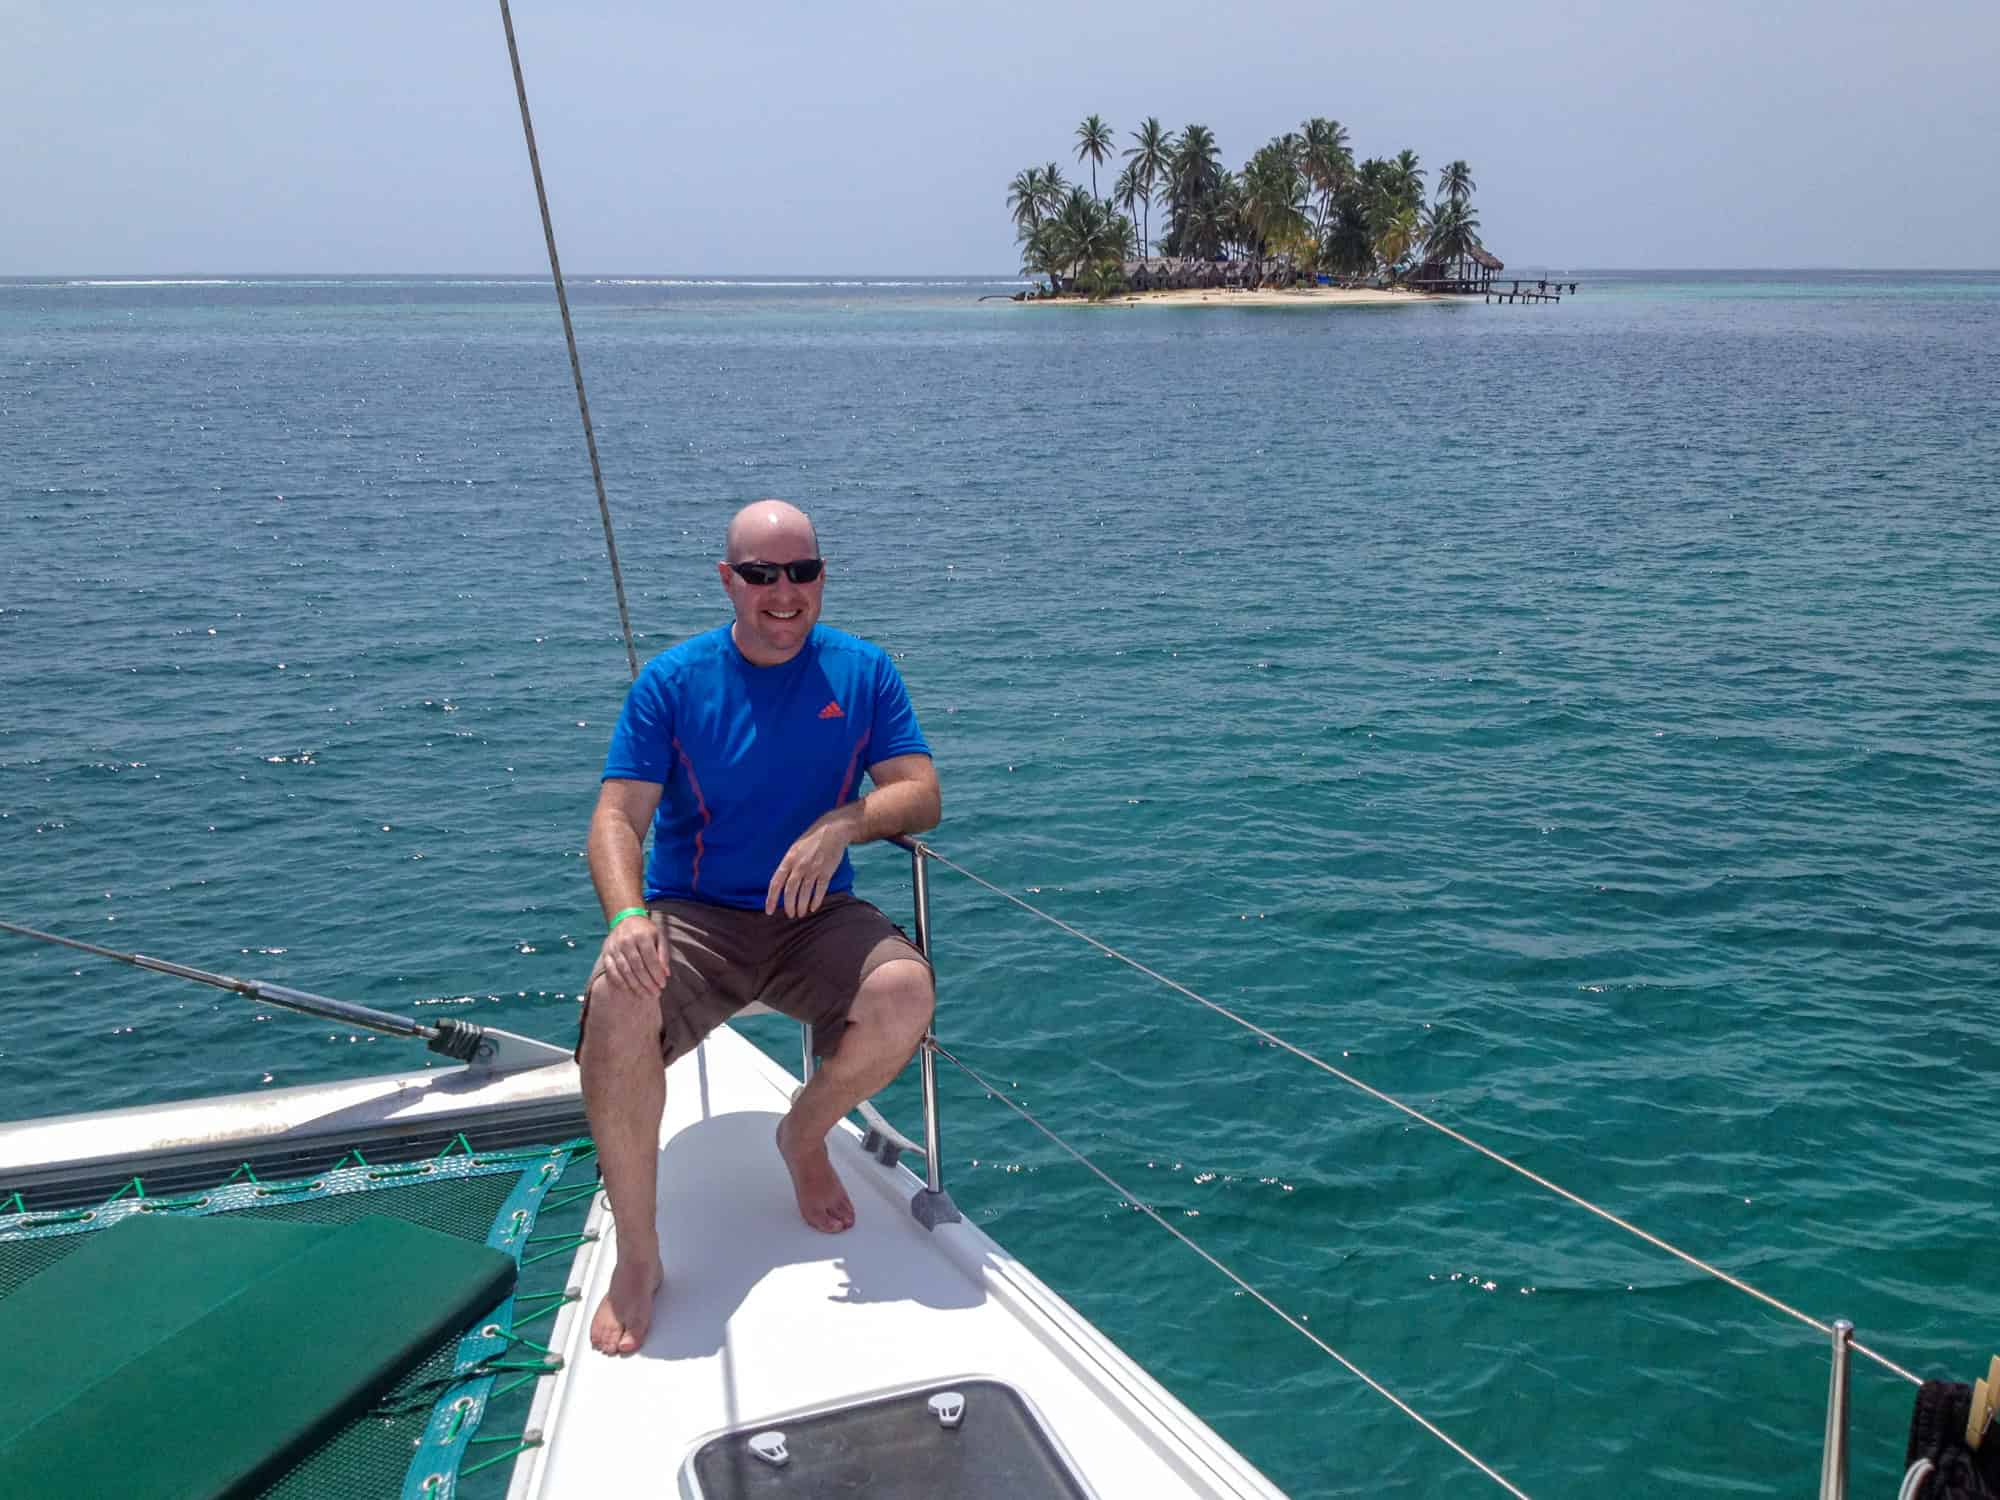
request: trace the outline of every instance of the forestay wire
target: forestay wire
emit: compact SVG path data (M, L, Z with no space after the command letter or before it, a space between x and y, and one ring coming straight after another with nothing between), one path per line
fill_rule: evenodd
M630 673L636 681L639 671L634 640L601 467L591 419L569 305L559 259L508 0L499 0L522 122L552 274L559 305L604 535Z
M1167 1220L1160 1213L1087 1158L999 1088L933 1039L931 1047L974 1081L993 1098L1006 1105L1057 1146L1245 1292L1374 1391L1518 1500L1532 1500L1527 1494L1312 1331L1273 1300Z
M1647 1231L1520 1164L1475 1139L1431 1117L1123 953L980 876L925 844L926 854L967 879L1206 1008L1290 1054L1467 1147L1562 1198L1710 1276L1829 1337L1831 1326ZM1851 1341L1849 1348L1913 1384L1922 1385L1920 1377L1858 1341Z

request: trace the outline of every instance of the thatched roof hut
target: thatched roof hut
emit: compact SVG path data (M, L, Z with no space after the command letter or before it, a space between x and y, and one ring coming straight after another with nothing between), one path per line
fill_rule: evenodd
M1268 258L1262 264L1263 273L1262 284L1267 287L1286 288L1295 284L1299 274L1292 256L1287 253Z
M1245 260L1219 261L1196 256L1152 257L1121 262L1121 271L1128 288L1137 291L1207 289L1249 285L1255 273L1255 263Z
M1145 259L1124 260L1121 265L1121 273L1128 288L1135 291L1154 290L1158 282L1153 268L1156 262Z
M1449 259L1428 257L1410 278L1416 285L1433 284L1446 291L1476 291L1490 284L1494 273L1503 269L1503 261L1475 242L1460 256Z

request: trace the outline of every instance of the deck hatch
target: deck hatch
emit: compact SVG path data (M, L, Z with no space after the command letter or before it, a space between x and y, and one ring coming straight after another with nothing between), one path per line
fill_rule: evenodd
M1011 1384L987 1378L944 1379L895 1393L741 1426L703 1441L682 1468L682 1491L687 1500L779 1500L852 1494L888 1500L1092 1500L1092 1491L1080 1480L1031 1403ZM755 1450L751 1439L782 1433L786 1459L778 1464ZM939 1409L932 1397L955 1392L962 1400Z

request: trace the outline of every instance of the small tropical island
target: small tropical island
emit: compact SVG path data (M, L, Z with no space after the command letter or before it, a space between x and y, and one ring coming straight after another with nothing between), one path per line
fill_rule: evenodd
M1090 185L1068 182L1056 160L1018 172L1006 191L1026 274L1043 280L1019 301L1200 302L1225 294L1232 303L1306 300L1385 301L1486 291L1503 264L1480 241L1471 167L1461 158L1442 169L1432 201L1425 202L1425 172L1415 151L1356 162L1344 126L1321 116L1270 140L1235 173L1224 168L1213 131L1198 123L1171 134L1150 117L1131 136L1107 196L1099 195L1100 170L1120 156L1111 126L1092 113L1075 129L1075 160L1090 167ZM1163 231L1155 241L1150 220L1158 207Z

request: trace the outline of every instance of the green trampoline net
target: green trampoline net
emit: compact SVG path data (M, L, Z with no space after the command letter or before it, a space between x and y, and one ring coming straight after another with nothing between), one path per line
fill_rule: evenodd
M9 1299L103 1230L134 1214L169 1213L247 1221L340 1226L370 1215L386 1215L510 1254L521 1268L514 1292L461 1333L442 1338L369 1409L301 1459L261 1494L286 1500L443 1500L450 1495L475 1500L504 1495L515 1458L534 1444L521 1438L536 1382L561 1364L542 1342L568 1299L565 1273L584 1240L583 1223L597 1183L594 1149L588 1139L483 1152L461 1134L437 1155L421 1161L369 1162L352 1150L318 1172L277 1181L261 1179L247 1163L200 1192L148 1197L143 1177L135 1177L95 1207L38 1213L19 1194L0 1198L0 1338L7 1338ZM32 1500L7 1473L0 1467L0 1493Z

